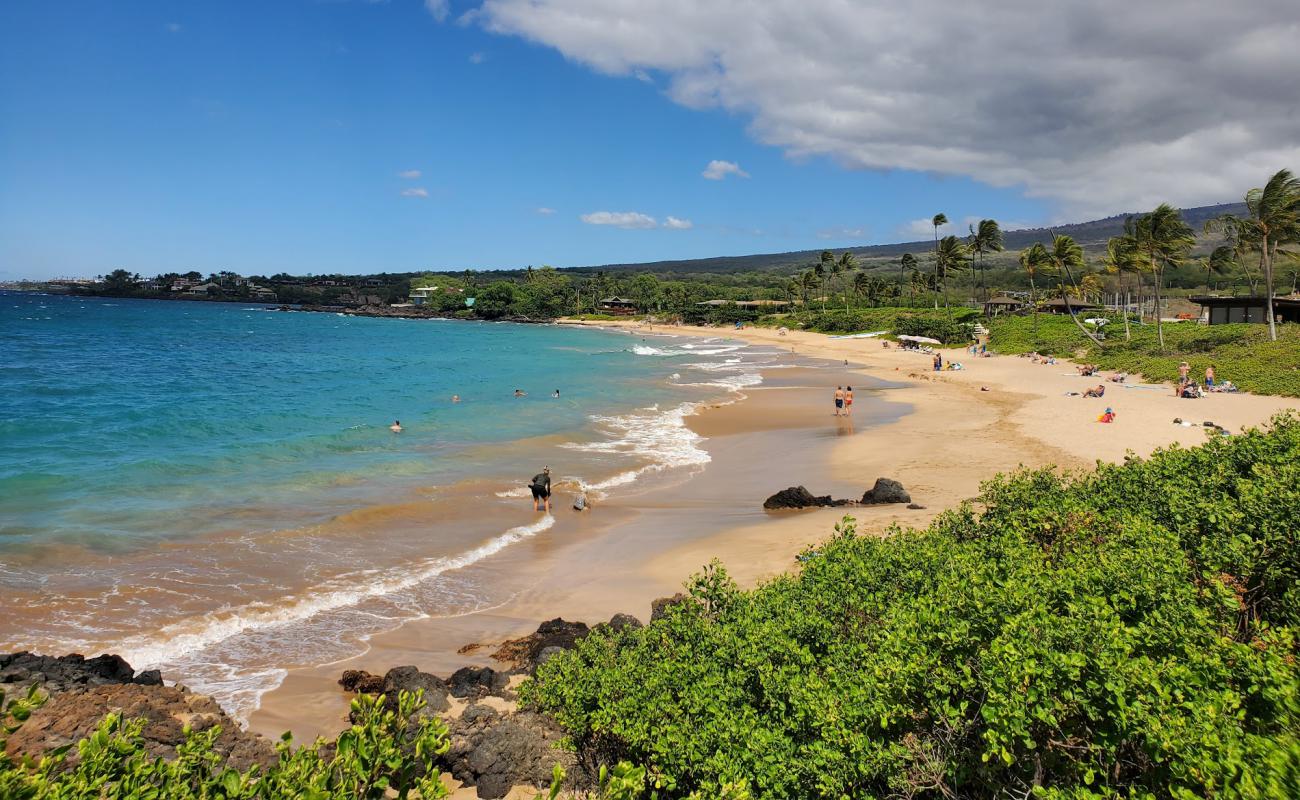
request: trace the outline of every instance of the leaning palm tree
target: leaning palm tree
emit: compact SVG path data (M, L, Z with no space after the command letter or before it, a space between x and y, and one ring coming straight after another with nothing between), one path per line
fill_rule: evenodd
M901 294L901 288L904 281L904 275L905 271L910 270L915 271L917 267L917 259L910 253L904 253L900 258L900 276L899 285ZM913 303L909 300L909 306Z
M852 284L852 290L854 294L860 297L869 296L874 292L874 278L863 272L858 272L854 277Z
M952 274L962 271L970 261L970 256L966 247L956 235L949 235L939 241L936 253L935 276L942 288L946 309L948 305L947 279Z
M969 225L968 246L971 252L978 260L978 266L981 292L987 301L987 294L984 284L984 268L983 259L985 253L1002 251L1004 248L1002 232L997 222L991 219L983 219L976 225Z
M1225 246L1231 249L1235 266L1240 267L1245 274L1250 286L1251 295L1258 294L1258 275L1250 266L1249 256L1260 250L1259 238L1255 227L1251 221L1231 214L1225 214L1206 221L1203 227L1205 233L1221 232L1225 240Z
M1273 301L1274 289L1274 267L1279 248L1300 243L1300 180L1284 169L1274 174L1264 187L1251 189L1245 196L1249 222L1259 243L1261 258L1260 264L1265 286L1266 311L1270 340L1276 341L1277 335Z
M1036 341L1038 331L1038 314L1037 295L1034 277L1048 266L1049 259L1047 251L1041 242L1036 242L1020 252L1018 258L1020 264L1028 276L1030 287L1030 300L1033 311L1033 334Z
M1134 226L1137 247L1153 277L1153 284L1158 343L1162 353L1165 348L1163 333L1161 307L1161 293L1164 271L1169 268L1182 266L1195 242L1192 230L1182 219L1180 212L1165 202L1149 213L1139 217Z
M1235 269L1238 265L1235 248L1230 245L1222 245L1217 247L1209 254L1201 259L1201 264L1206 274L1206 292L1216 291L1211 284L1215 275L1224 275Z
M1113 237L1108 241L1107 252L1102 261L1104 271L1108 274L1118 276L1121 288L1125 295L1123 315L1126 341L1131 340L1131 333L1128 309L1128 298L1124 280L1125 275L1134 274L1137 278L1140 296L1140 276L1142 269L1142 261L1136 247L1136 239L1129 234ZM1132 227L1131 219L1126 224L1126 231Z
M1067 282L1066 286L1073 286L1077 292L1081 285L1074 279L1074 271L1084 269L1085 261L1082 247L1070 236L1053 234L1052 247L1046 250L1048 266L1058 275L1063 276ZM1066 308L1072 320L1082 332L1100 346L1103 340L1087 329L1078 318L1069 296L1069 289L1065 288L1062 293Z
M819 285L820 280L814 268L801 273L798 280L802 293L804 306L806 310L809 303L809 294L811 289Z

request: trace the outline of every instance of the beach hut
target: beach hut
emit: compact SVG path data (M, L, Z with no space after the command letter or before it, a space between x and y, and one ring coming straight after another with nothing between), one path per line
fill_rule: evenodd
M1200 296L1188 298L1203 307L1202 316L1212 325L1235 323L1267 323L1266 296L1245 296L1237 297L1215 296ZM1277 322L1300 322L1300 294L1273 298L1274 315Z
M1000 295L988 299L984 304L984 315L991 317L1006 313L1014 313L1021 310L1027 305L1026 302L1020 299L1006 295Z
M1039 309L1045 313L1062 314L1071 314L1092 313L1103 310L1101 306L1075 297L1059 297L1039 303Z
M636 302L628 298L623 298L616 296L599 300L599 307L602 312L614 315L634 315L637 311L637 306Z

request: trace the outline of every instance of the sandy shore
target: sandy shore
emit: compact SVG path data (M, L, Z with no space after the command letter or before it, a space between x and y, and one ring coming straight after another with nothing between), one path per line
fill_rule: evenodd
M656 327L654 332L732 338L790 349L798 368L774 370L740 402L709 408L688 421L704 437L713 462L689 481L617 497L586 516L557 508L557 523L545 540L512 556L531 578L527 588L499 608L458 618L419 620L371 640L369 652L348 661L291 673L249 722L252 728L272 735L290 729L301 738L338 731L347 701L334 682L344 668L379 671L408 662L442 675L466 664L489 664L490 646L465 655L455 652L466 643L498 641L530 632L540 621L558 616L594 623L622 610L646 619L651 599L678 591L683 580L713 558L721 559L735 578L747 585L793 568L797 552L829 535L845 508L771 514L761 511L762 500L781 488L802 483L815 493L856 498L880 476L901 480L924 510L893 506L848 509L861 531L884 532L891 524L924 525L937 513L977 494L980 482L1023 465L1077 469L1174 444L1195 445L1206 440L1201 423L1207 419L1232 431L1262 423L1281 410L1300 409L1300 401L1240 394L1180 401L1168 386L1129 389L1110 383L1102 400L1071 396L1100 381L1077 376L1071 364L1041 365L1016 357L969 358L959 349L944 353L967 366L963 371L932 373L928 355L882 348L880 341L839 339L804 332ZM831 393L839 383L855 385L859 399L853 420L834 417ZM1107 406L1119 415L1112 425L1095 421ZM1194 428L1173 424L1175 416L1195 422Z

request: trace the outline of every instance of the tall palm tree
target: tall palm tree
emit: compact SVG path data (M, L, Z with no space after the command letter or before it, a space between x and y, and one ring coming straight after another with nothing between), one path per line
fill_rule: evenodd
M798 279L802 292L805 309L809 302L809 293L811 289L819 285L820 279L815 271L816 267L801 273Z
M1250 291L1252 295L1258 294L1258 274L1250 267L1248 257L1261 249L1256 228L1251 221L1231 214L1225 214L1206 221L1203 227L1204 232L1208 234L1217 230L1221 232L1225 239L1227 247L1231 248L1236 266L1240 267L1245 274L1250 285Z
M1054 234L1051 248L1046 250L1046 264L1056 274L1065 278L1067 282L1062 292L1067 311L1075 324L1082 332L1100 346L1103 340L1087 329L1078 318L1069 296L1069 287L1073 287L1077 293L1080 289L1080 283L1074 279L1074 271L1082 269L1086 264L1082 247L1071 236Z
M978 260L981 293L984 295L983 299L987 301L987 292L984 285L984 271L983 258L985 253L1002 251L1004 248L1002 232L997 222L991 219L983 219L977 225L969 225L968 246L971 252Z
M949 275L962 271L970 261L970 256L966 247L956 235L948 235L939 241L936 251L935 277L942 287L945 303L945 308L948 307L947 280Z
M1266 318L1268 323L1270 340L1276 341L1277 335L1273 302L1275 261L1279 248L1300 243L1300 180L1284 169L1274 174L1262 188L1254 188L1247 192L1245 201L1249 215L1247 219L1253 228L1259 243L1266 299Z
M1030 299L1033 312L1033 334L1036 340L1038 329L1038 316L1037 295L1035 281L1035 276L1048 266L1049 259L1047 251L1041 242L1037 242L1020 252L1018 258L1020 264L1027 274L1030 285Z
M854 277L852 285L853 293L859 296L868 296L874 293L874 278L863 272L858 272Z
M915 271L917 267L917 259L910 253L904 253L900 258L900 278L899 283L901 295L901 288L904 281L904 272L907 270ZM912 303L909 300L909 307Z
M1208 255L1202 258L1201 262L1206 274L1206 289L1208 293L1215 290L1211 284L1215 275L1225 275L1238 266L1236 251L1232 245L1222 245L1217 247Z
M843 277L854 270L856 266L856 259L851 251L843 251L835 262L834 271ZM848 294L847 287L843 287L845 295L845 308L848 309Z
M939 227L943 226L948 224L948 219L945 214L941 212L935 215L932 219L932 224L934 232L936 268L936 276L938 275L939 239L937 232ZM935 302L935 308L937 308L937 296Z
M1129 234L1113 237L1108 241L1107 252L1102 261L1105 273L1118 276L1121 288L1125 293L1124 311L1122 315L1124 320L1126 341L1131 340L1131 333L1128 309L1127 291L1124 281L1125 276L1131 274L1136 276L1140 286L1140 276L1142 269L1142 263L1140 255L1136 249L1136 240ZM1126 231L1132 227L1131 220L1126 222Z
M828 250L823 250L820 255L819 261L814 269L821 281L822 297L822 310L825 311L826 295L826 284L833 271L835 261L832 253Z
M1163 333L1161 307L1161 291L1165 269L1183 265L1195 241L1192 230L1182 219L1180 212L1165 202L1151 212L1140 216L1134 225L1137 246L1153 278L1153 284L1158 343L1162 352L1165 348Z

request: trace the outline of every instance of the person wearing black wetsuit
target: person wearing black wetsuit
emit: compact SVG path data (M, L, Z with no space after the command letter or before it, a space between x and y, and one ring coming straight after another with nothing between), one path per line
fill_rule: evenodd
M540 511L544 505L545 512L550 513L551 483L549 465L542 472L533 477L530 485L535 511Z

